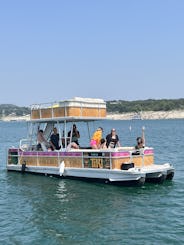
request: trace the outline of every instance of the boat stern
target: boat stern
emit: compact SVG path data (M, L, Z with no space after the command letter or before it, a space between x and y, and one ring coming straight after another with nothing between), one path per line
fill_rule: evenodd
M175 170L171 163L166 163L164 164L154 164L150 166L143 167L142 170L146 175L146 182L157 183L162 183L166 180L172 180L174 176L174 170Z

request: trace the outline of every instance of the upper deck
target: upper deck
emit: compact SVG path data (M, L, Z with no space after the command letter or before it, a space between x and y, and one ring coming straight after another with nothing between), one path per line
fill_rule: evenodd
M49 103L35 104L31 106L31 121L50 120L68 120L72 119L81 120L91 120L104 119L106 116L106 103L105 101L101 99L83 98L78 97L74 97L73 99L62 101Z

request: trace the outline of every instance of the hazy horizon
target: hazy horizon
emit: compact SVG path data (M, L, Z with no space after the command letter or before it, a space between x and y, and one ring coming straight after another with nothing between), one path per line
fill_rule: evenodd
M171 99L182 98L184 89L184 51L183 47L184 39L183 27L184 23L184 1L162 0L141 1L133 0L128 1L118 0L96 0L92 1L78 0L59 1L42 0L36 1L10 0L1 2L0 19L1 44L0 49L1 56L0 63L0 79L1 83L0 98L0 104L13 104L21 106L28 106L35 103L44 103L69 99L76 97L102 98L107 101L112 100L124 100L129 101L166 98Z
M154 100L158 101L159 100L177 100L184 99L184 98L175 98L177 99L163 98L159 99L149 98L150 99L136 100L130 100L116 99L108 100L104 100L105 102L114 101L123 101L130 102L141 101ZM0 106L5 105L11 105L21 107L30 107L32 105L34 104L27 105L29 106L24 105L20 105L8 103L1 103ZM50 102L50 103L59 102L60 100L57 101L48 101L48 104ZM39 103L33 103L36 104L42 104L42 102L37 102ZM69 98L65 100L71 99L73 98ZM43 102L43 104L46 103L47 103L47 102ZM100 98L98 99L102 99L104 98Z

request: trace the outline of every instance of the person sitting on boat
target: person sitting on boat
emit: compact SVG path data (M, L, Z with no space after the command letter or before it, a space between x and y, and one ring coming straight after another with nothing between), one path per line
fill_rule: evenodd
M137 139L137 145L136 143L135 149L137 150L141 149L145 147L145 136L144 132L145 128L143 126L142 128L142 137L137 137L136 141Z
M79 139L80 138L80 134L76 126L76 124L73 124L73 129L68 132L68 136L70 139L71 135L72 132L72 135L71 142L73 142L77 144L79 146L78 138Z
M68 144L66 150L69 151L71 149L79 149L79 145L78 145L74 142L72 142Z
M106 141L103 137L100 141L100 143L98 147L100 149L107 149L106 142Z
M50 145L52 151L56 150L60 150L61 148L61 146L59 144L59 132L58 134L57 129L55 126L53 129L53 133L50 138L50 143L49 141Z
M37 146L39 151L39 147L40 148L44 151L47 151L47 148L49 145L43 134L43 130L41 128L38 132L37 139L38 145Z
M115 148L116 146L120 147L120 144L118 134L117 136L116 131L113 127L113 129L111 129L111 133L106 136L106 142L107 148Z
M100 142L100 141L102 138L103 128L101 127L99 127L94 133L91 139L90 144L91 148L94 149L98 149Z

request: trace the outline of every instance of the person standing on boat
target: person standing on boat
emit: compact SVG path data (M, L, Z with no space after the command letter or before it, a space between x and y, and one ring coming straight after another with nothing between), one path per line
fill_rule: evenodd
M59 132L58 134L57 129L55 126L53 129L53 133L50 138L50 144L52 151L61 149L61 146L59 144Z
M44 151L47 151L48 143L43 134L43 130L41 128L38 132L37 139L38 145L36 145Z
M71 135L72 132L72 135L71 142L73 142L77 144L79 146L78 138L79 139L80 138L80 134L76 126L76 124L73 124L73 129L68 132L68 136L70 139Z
M106 136L106 142L107 148L115 148L116 146L120 147L120 144L118 134L117 136L116 131L113 127L113 129L111 129L111 133Z
M145 132L144 134L145 127L142 127L142 137L137 137L136 141L137 139L137 143L135 147L136 150L140 149L145 147Z
M94 133L92 137L90 143L90 147L91 145L92 149L98 149L100 144L100 142L102 138L103 128L101 127L99 127Z

